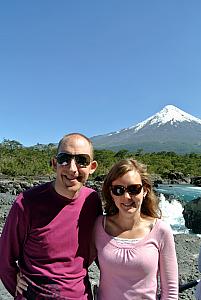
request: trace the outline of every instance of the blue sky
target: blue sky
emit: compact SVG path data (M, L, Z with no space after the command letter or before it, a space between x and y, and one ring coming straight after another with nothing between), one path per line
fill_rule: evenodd
M71 132L82 132L89 137L129 127L142 121L161 110L166 104L172 104L196 117L201 118L201 0L183 0L151 0L100 0L36 0L32 1L22 0L7 0L0 3L0 142L4 139L16 140L26 146L33 145L37 143L56 143L65 134Z

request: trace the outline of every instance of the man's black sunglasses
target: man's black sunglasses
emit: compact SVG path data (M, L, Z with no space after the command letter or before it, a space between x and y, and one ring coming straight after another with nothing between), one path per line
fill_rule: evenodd
M125 195L123 194L127 191L129 194L130 195L138 195L141 191L143 186L140 184L131 184L133 185L128 185L130 186L125 187L121 185L112 185L111 188L112 193L116 196L120 196Z
M90 156L87 154L69 154L71 153L60 152L56 157L58 164L65 166L66 165L70 164L71 160L74 159L76 164L80 167L86 167L90 164L91 160Z

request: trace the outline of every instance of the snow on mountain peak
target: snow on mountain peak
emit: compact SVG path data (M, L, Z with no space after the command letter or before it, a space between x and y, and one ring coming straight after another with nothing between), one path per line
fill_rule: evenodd
M150 117L144 121L139 123L136 125L129 128L129 129L134 128L135 128L135 132L136 132L142 128L147 124L149 123L149 125L157 124L157 126L163 125L164 124L170 122L171 124L172 125L179 122L195 122L201 124L201 119L199 119L185 112L178 108L173 105L167 105L160 111L154 115Z
M201 120L200 120L189 114L172 105L167 105L159 112L154 116L153 124L157 122L161 123L162 124L169 122L172 124L176 122L181 122L185 121L189 122L193 121L197 122L201 124Z

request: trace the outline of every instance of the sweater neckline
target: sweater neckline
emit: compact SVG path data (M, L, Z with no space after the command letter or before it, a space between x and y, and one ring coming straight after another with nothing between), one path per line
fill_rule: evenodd
M132 244L133 243L122 243L124 242L119 243L117 238L109 234L105 231L103 223L104 223L104 218L107 216L102 216L101 223L101 229L103 234L104 234L108 241L109 242L117 247L124 248L128 248L132 247L133 248L144 243L144 242L152 237L155 233L156 232L161 221L160 219L156 219L156 221L151 230L151 231L138 241ZM124 238L121 239L124 240ZM125 241L127 240L126 238Z

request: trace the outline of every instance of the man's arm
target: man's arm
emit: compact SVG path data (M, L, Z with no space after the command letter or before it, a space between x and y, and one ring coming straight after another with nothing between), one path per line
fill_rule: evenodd
M20 194L12 206L5 223L2 233L0 241L0 277L2 281L6 288L12 296L15 296L16 285L17 279L17 274L19 270L17 262L22 254L23 249L23 245L25 240L26 224L24 214L24 209L22 206L22 194Z

